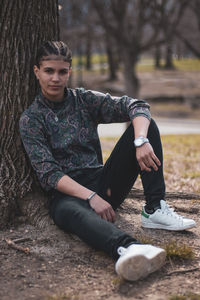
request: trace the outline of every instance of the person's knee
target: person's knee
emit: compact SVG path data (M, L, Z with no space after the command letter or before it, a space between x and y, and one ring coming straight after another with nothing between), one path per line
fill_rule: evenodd
M74 200L72 201L63 201L57 205L56 209L55 210L54 220L56 224L62 228L69 229L70 231L71 225L72 225L76 222L77 224L84 214L84 212L85 208Z
M54 216L54 220L56 224L62 227L63 227L63 224L66 224L70 217L74 217L73 216L75 209L73 209L74 205L69 205L68 201L60 201L55 208Z
M151 119L148 132L148 136L150 133L154 133L159 135L159 130L157 125L154 119Z

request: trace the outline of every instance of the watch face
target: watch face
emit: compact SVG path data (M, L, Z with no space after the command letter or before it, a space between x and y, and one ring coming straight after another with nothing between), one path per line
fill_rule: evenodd
M143 142L143 139L141 138L139 138L135 140L135 145L137 146L141 146Z
M134 140L135 147L139 147L143 145L144 144L149 142L148 138L140 137L139 137Z

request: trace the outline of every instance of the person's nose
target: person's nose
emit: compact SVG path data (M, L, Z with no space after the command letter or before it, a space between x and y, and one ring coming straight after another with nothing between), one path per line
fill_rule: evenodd
M59 81L59 75L56 71L54 74L53 72L52 81L57 81L55 82Z

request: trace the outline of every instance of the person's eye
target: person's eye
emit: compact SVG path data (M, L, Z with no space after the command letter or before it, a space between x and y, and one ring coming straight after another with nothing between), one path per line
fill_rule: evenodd
M69 72L69 70L61 70L60 73L62 75L68 74Z
M53 70L49 69L45 69L44 72L50 74L54 73L53 72Z

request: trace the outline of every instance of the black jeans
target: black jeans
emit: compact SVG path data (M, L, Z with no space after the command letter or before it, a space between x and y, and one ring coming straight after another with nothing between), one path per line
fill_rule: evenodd
M73 179L88 188L98 193L102 198L110 203L114 209L117 209L124 200L132 187L140 172L145 198L147 206L151 207L158 206L161 199L164 199L165 191L165 185L163 175L163 168L162 147L159 132L157 126L152 119L148 131L148 137L156 155L161 160L161 165L157 171L145 172L141 172L136 159L136 151L133 143L134 137L133 125L129 126L116 145L109 158L103 168L98 169L84 170L82 174ZM50 201L50 214L56 224L62 229L75 234L88 244L96 249L104 251L114 258L118 258L117 249L120 245L126 247L133 243L138 243L134 238L118 229L115 225L99 217L93 209L89 205L87 201L74 197L70 196L54 190L51 194Z

